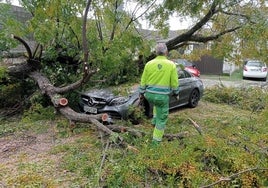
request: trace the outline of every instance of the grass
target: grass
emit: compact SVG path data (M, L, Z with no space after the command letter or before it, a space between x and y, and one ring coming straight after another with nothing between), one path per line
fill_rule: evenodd
M150 146L153 130L148 119L143 119L142 124L132 127L146 133L144 137L136 138L126 132L120 134L133 148L124 149L110 138L97 130L94 126L87 124L79 124L71 130L67 120L58 115L40 120L30 121L28 113L26 120L16 119L1 122L0 131L0 143L5 147L0 152L0 186L13 187L116 187L200 187L214 183L224 177L231 177L229 181L223 181L217 184L217 187L268 187L268 161L267 152L268 144L267 140L268 136L268 110L254 111L247 108L243 109L238 106L219 102L215 103L209 102L213 97L209 96L208 98L204 97L197 108L181 108L177 110L173 110L170 114L165 134L176 134L183 133L184 137L170 141L165 138L157 149ZM201 135L190 120L194 120L201 128ZM126 122L117 122L124 126L131 126ZM30 143L29 136L36 139ZM238 174L245 170L249 171ZM216 96L219 92L214 92Z

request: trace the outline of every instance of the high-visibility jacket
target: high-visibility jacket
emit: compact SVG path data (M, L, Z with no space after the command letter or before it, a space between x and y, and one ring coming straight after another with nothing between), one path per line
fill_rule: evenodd
M169 94L172 92L177 95L179 91L178 85L179 86L178 76L177 69L175 63L174 63L166 58L166 56L157 56L157 57L150 61L146 64L141 78L140 88L139 89L140 93L148 92L152 93L165 94Z

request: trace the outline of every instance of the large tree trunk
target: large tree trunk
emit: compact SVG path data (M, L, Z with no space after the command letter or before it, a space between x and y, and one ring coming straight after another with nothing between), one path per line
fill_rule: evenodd
M14 67L15 66L13 66L9 68L9 74L13 76L20 75L26 75L33 79L37 83L42 94L49 96L50 99L54 107L63 115L68 119L73 122L90 122L94 124L101 130L109 134L110 134L114 133L108 128L102 124L97 122L97 121L101 120L102 114L95 115L91 115L79 113L72 110L68 105L61 105L60 100L64 98L61 94L65 93L73 89L77 88L81 85L83 81L81 80L62 88L59 88L52 85L48 78L35 69L27 63Z

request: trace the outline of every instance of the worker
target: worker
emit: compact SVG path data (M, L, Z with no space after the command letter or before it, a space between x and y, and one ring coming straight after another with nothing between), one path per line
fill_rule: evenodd
M146 63L141 79L139 90L140 94L140 99L143 100L145 96L149 103L150 103L154 106L153 111L153 116L152 123L154 127L152 143L154 145L158 145L162 140L166 126L168 118L169 110L169 96L173 94L176 98L179 93L179 85L177 69L175 63L167 59L168 53L167 46L163 43L157 43L155 51L157 56L152 60Z

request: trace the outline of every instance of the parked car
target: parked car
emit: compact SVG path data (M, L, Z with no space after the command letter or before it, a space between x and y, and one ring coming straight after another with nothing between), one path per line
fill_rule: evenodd
M82 93L79 103L79 108L82 113L97 114L106 113L110 118L115 119L128 119L130 114L129 115L129 110L131 106L137 106L140 104L139 97L139 92L137 87L128 97L114 95L112 92L106 89L95 89ZM200 78L196 77L191 74L186 70L179 69L178 73L180 85L179 86L180 90L179 97L179 101L175 96L170 96L170 109L172 109L187 105L192 108L196 107L199 101L203 94L203 84ZM143 100L142 107L146 116L152 117L152 105L148 103L146 99Z
M182 66L181 65L185 68L184 69L188 71L195 76L200 77L200 72L198 68L197 68L195 64L185 59L175 59L171 60L178 66Z
M243 79L249 78L253 78L260 79L264 81L268 80L267 79L267 65L265 63L258 60L248 60L246 61L245 61L243 69Z

